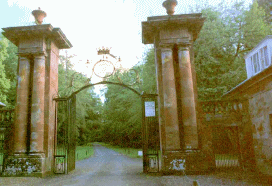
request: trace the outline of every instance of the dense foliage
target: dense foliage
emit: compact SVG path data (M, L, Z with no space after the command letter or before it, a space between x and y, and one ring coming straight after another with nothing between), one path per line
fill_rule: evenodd
M82 90L78 95L77 93L76 108L76 131L77 141L79 145L87 144L89 141L94 139L95 137L91 131L98 126L100 126L100 119L101 101L96 95L93 90L93 87ZM69 97L72 93L85 85L89 82L86 76L73 70L73 66L71 62L73 55L60 56L60 61L58 69L59 72L58 76L59 80L59 97ZM60 103L58 108L59 110L58 124L59 130L63 130L63 123L67 122L66 111L66 107ZM62 140L62 133L60 133L59 140Z
M243 3L234 3L231 7L227 6L227 7L222 4L217 7L207 7L202 10L203 16L207 18L194 46L195 54L195 61L197 77L199 99L202 100L218 99L225 93L242 81L246 79L245 63L243 56L254 47L267 35L271 34L271 26L265 22L265 14L263 9L259 7L256 2L247 10L244 8Z
M258 6L255 1L250 8L246 9L243 3L236 3L231 6L222 4L217 7L206 6L201 8L201 11L206 20L197 40L194 45L195 57L195 61L197 77L199 99L204 100L219 99L222 95L241 82L246 79L245 63L243 56L260 42L266 35L271 34L271 25L266 22L266 18L264 10ZM105 141L115 144L121 144L124 146L140 147L141 125L141 108L140 101L137 101L137 96L130 91L119 87L108 86L106 94L106 99L103 116ZM141 90L150 93L156 93L155 70L154 50L150 50L147 54L144 63L137 67L142 72L140 77L142 81Z
M11 91L17 86L12 86L11 88L11 84L13 84L13 81L12 81L15 75L10 75L12 74L9 68L8 67L10 66L4 65L9 62L10 62L10 58L16 54L12 53L9 53L10 49L12 45L7 39L1 36L0 39L0 101L10 107L11 106L13 106L10 104L13 97L14 99L15 95L14 93L13 95Z

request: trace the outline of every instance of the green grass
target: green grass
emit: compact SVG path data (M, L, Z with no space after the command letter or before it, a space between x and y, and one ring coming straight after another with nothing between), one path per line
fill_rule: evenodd
M103 143L99 143L99 144L111 149L119 153L129 157L132 158L142 158L142 156L138 156L138 151L142 151L142 149L129 148L125 148L117 146L116 146L109 144Z
M77 146L76 148L76 152L75 157L76 155L76 161L77 161L89 158L90 157L94 154L94 151L92 146Z

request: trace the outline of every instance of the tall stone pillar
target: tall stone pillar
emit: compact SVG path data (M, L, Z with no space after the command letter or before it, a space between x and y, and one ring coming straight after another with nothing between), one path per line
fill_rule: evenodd
M143 44L155 44L155 49L158 97L161 153L160 171L166 173L179 171L194 172L205 171L210 167L205 160L205 154L199 149L198 140L199 139L196 107L197 103L196 87L193 72L193 62L190 57L190 53L192 45L201 29L205 19L201 14L186 14L182 15L175 15L148 17L146 22L142 22ZM168 3L174 3L169 0Z
M165 149L170 150L180 150L179 131L178 113L177 110L177 101L176 88L174 72L173 57L172 49L171 46L163 45L161 48L162 78L162 82L163 96L163 100L164 104L163 107L165 131L165 137L167 138L165 142L166 144Z
M197 127L196 106L196 99L195 101L193 78L190 58L189 47L185 45L185 46L182 45L178 47L179 72L180 76L180 77L179 81L181 89L180 91L180 95L182 108L181 107L182 113L182 117L184 132L184 148L187 149L198 149L198 136Z
M30 130L31 128L30 145L30 153L44 153L44 106L45 84L45 56L43 55L35 55L34 58L33 82L32 95L31 117L31 123Z
M16 116L14 128L14 153L17 154L23 154L27 152L27 127L29 120L28 115L29 117L29 107L30 101L29 103L30 82L30 62L28 58L23 56L19 56L18 70L17 89L17 97Z
M14 145L13 154L4 159L3 176L37 176L42 177L48 174L52 174L54 170L54 146L55 140L54 136L55 126L55 105L53 99L58 93L58 71L59 49L69 48L73 46L59 28L54 28L49 24L42 25L15 27L3 28L3 35L18 47L19 60L17 90L16 120L14 128Z

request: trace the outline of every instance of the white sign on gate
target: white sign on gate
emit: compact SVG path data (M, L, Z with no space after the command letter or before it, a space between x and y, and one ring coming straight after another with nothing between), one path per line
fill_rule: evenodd
M145 117L155 117L155 102L153 101L149 101L145 102Z

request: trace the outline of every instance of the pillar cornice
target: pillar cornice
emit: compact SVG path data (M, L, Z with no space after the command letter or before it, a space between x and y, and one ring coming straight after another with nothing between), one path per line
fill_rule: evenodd
M164 50L172 50L172 49L174 45L174 43L160 43L159 45L159 49Z
M55 28L50 24L45 24L41 25L26 26L18 27L13 27L1 28L5 31L2 34L14 44L18 47L21 42L22 44L22 39L25 39L33 41L34 39L41 38L48 38L53 40L56 44L59 49L67 49L72 47L72 45L60 28ZM30 48L34 49L36 48L32 46Z
M179 51L189 50L189 47L191 47L193 43L192 41L186 40L188 41L176 43Z
M28 57L26 58L38 56L43 56L47 57L47 52L43 51L40 51L36 52L19 52L16 54L20 57Z
M146 22L142 22L142 40L144 44L153 44L154 40L154 34L163 30L171 30L176 29L181 30L185 28L190 32L192 36L192 40L195 41L204 23L205 18L204 17L203 18L201 13L197 13L199 14L183 14L179 15L163 16L148 17ZM176 43L178 41L176 41L172 43ZM183 38L178 38L181 39Z
M178 50L189 50L189 47L191 47L193 43L189 38L184 38L180 39L167 39L161 40L159 44L159 48L162 49L168 48L171 49L176 45L178 46Z

